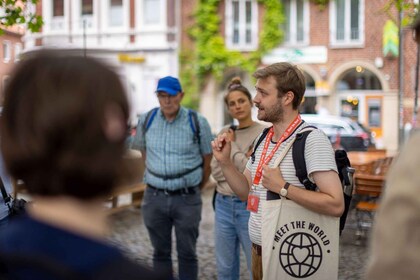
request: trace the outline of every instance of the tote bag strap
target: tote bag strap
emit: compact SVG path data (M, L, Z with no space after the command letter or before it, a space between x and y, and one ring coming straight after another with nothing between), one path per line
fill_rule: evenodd
M289 143L288 142L285 148L282 152L276 159L273 164L273 168L280 165L281 162L284 158L290 149L293 144L295 140L295 137L293 137Z
M280 155L276 159L273 164L273 167L279 166L282 161L292 146L295 140L295 138L293 138L287 145ZM286 200L285 198L281 198L280 196L280 214L281 216L282 212L283 199ZM278 227L279 218L278 220L277 218L276 227Z

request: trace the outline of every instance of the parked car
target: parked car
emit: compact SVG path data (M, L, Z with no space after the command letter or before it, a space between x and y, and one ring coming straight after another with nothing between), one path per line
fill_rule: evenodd
M374 137L374 133L368 128L359 122L356 122L360 127L363 131L367 133L369 140L369 146L367 147L370 147L375 148L376 146L376 142Z
M308 123L324 131L335 148L341 148L347 151L366 151L370 145L374 145L370 131L357 122L347 117L342 117L326 115L306 114L302 114L302 119Z

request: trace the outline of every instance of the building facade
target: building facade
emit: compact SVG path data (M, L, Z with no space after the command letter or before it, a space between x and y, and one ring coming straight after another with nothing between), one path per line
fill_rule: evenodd
M17 27L12 28L8 28L7 30L2 30L5 32L0 37L1 44L0 75L1 90L0 101L0 106L2 106L4 98L3 91L9 79L9 75L15 64L19 61L21 53L23 49L23 44L21 40L23 33L23 29Z
M402 113L399 106L398 54L384 51L384 33L388 32L387 26L391 17L382 11L388 0L331 0L324 8L308 0L280 0L283 6L286 21L281 27L285 35L282 43L262 58L262 65L285 61L297 64L307 77L307 89L301 111L305 113L327 112L331 114L351 117L368 127L374 132L378 148L385 148L392 153L398 150L399 141L398 136L400 123L412 125L413 119L416 54L416 46L409 28L404 29L403 53L404 61L403 78ZM222 20L220 31L225 40L226 47L233 50L239 50L245 53L256 50L264 12L264 6L256 0L227 0L220 2L218 12ZM223 96L226 84L233 75L240 75L250 88L254 89L254 81L240 69L227 69L222 81L210 78L205 86L201 101L201 110L208 118L213 128L218 128L230 121L224 111ZM391 14L398 19L398 13L391 9ZM189 44L187 37L183 42Z
M132 107L131 118L134 125L138 115L158 105L157 99L154 93L158 78L169 75L178 76L178 62L179 20L180 2L173 0L41 0L34 9L43 17L45 23L40 33L27 34L24 36L25 52L40 48L64 48L70 53L83 54L100 58L111 64L119 74L127 89Z

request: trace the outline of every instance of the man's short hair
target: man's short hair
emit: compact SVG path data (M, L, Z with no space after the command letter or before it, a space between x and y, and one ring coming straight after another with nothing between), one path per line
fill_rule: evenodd
M252 76L258 79L265 79L271 76L276 80L277 87L278 93L278 97L282 96L289 91L292 91L294 94L293 105L293 109L297 110L303 98L306 88L305 78L302 72L296 66L286 62L282 62L280 63L275 63L263 68L257 70Z
M23 180L31 194L46 196L70 196L87 200L109 194L115 185L124 150L124 137L110 140L104 132L105 112L109 106L120 109L123 120L127 123L129 112L127 99L122 85L117 75L108 67L95 59L61 54L57 51L41 51L24 57L13 72L5 91L5 99L3 112L0 122L1 148L7 168L14 178Z

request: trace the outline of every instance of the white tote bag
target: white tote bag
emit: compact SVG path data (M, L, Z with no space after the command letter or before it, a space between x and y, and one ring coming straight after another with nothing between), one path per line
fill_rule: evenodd
M337 280L338 276L339 252L339 218L320 214L309 210L301 206L290 200L282 198L273 200L261 201L262 213L262 246L263 280L270 280L279 279L283 280L290 279ZM276 160L275 167L283 159L284 155L282 155Z

